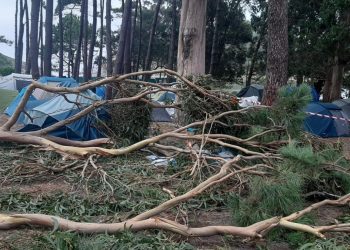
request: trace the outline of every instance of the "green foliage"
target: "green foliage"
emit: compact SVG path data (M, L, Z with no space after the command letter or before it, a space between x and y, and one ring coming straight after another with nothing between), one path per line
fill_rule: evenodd
M108 106L108 110L111 117L111 119L106 123L110 130L110 137L114 138L121 145L127 145L143 140L149 131L149 127L151 120L151 108L143 102L137 101L135 102L131 102L119 104L113 104ZM136 90L129 89L124 91L118 91L117 98L127 97L137 93Z
M304 245L297 249L302 250L346 250L350 248L350 237L348 236L344 236L346 237L338 237L330 239L325 240L321 240L319 239L313 242L304 244Z
M138 250L149 249L193 249L191 245L184 242L173 242L170 240L162 233L157 233L151 237L142 233L135 234L130 232L125 232L114 235L100 235L89 237L79 235L75 233L65 232L56 232L39 238L43 249L68 250L83 250L87 249L91 250L118 249L140 249Z
M265 178L261 177L254 177L249 184L250 192L246 198L236 197L231 200L231 207L233 214L234 221L240 225L246 226L265 219L275 216L287 215L301 208L304 200L301 198L303 180L299 175L288 171L282 170L274 177Z
M6 76L11 74L15 72L15 69L12 67L3 67L5 68L0 68L0 75L2 76Z

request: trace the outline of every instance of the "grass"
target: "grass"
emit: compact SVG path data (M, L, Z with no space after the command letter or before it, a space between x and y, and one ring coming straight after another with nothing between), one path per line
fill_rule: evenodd
M13 100L18 94L18 92L16 91L1 89L0 90L0 113L3 113L5 110Z

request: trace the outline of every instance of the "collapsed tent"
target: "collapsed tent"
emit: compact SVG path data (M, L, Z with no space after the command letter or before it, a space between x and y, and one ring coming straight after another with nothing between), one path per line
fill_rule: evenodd
M19 132L26 132L38 130L45 128L60 121L66 120L67 118L71 117L90 105L95 101L100 100L100 98L91 91L89 90L84 92L80 95L72 94L66 94L65 97L60 95L37 106L27 111L27 114L23 121L24 127ZM96 120L105 118L105 113L101 109L84 116L78 120L57 129L50 134L50 135L73 140L90 140L104 137L102 133L96 128Z
M239 97L247 97L256 96L258 97L258 101L261 102L262 100L264 88L264 86L257 84L252 84L249 86L247 86L242 89L238 92L236 96Z
M75 94L65 94L65 96L57 95L43 91L40 89L36 89L30 97L26 105L17 122L25 126L19 131L26 132L40 130L60 121L64 120L74 115L97 100L101 100L102 99L89 90L85 91L79 95ZM90 140L103 137L103 136L95 126L97 119L104 119L107 115L101 108L91 114L87 115L72 123L65 126L61 127L50 133L50 135L73 140ZM75 80L70 78L42 77L37 81L45 85L64 87L68 87L69 88L78 86ZM12 116L23 97L27 88L24 88L12 102L8 107L5 112L7 115Z
M166 108L152 108L151 119L154 122L172 122L172 120L171 116L168 112ZM153 103L158 104L160 104L161 103L155 102Z
M341 109L335 105L331 103L318 103L314 102L316 103L311 103L306 107L305 112L307 116L304 121L304 130L315 135L325 138L332 137L341 137L350 136L349 122L347 122Z
M21 74L12 73L12 74L5 76L0 79L0 89L15 90L19 92L24 88L29 85L32 81L32 77L31 75Z
M350 99L339 99L341 100L337 100L332 103L334 104L340 108L341 108L341 109L343 113L345 118L350 119Z
M162 102L175 102L176 97L175 93L167 91L168 92L163 93L158 99L157 101Z

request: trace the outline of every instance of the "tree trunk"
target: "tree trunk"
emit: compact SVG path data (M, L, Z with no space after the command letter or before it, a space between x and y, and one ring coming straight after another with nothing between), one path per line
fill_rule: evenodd
M40 17L39 34L39 40L38 42L40 46L40 75L44 75L44 50L43 31L43 11L44 5L43 7L44 1L42 0L40 6Z
M88 64L87 71L87 75L88 79L91 79L92 77L92 70L94 54L94 50L96 41L96 37L97 21L97 0L93 0L93 17L92 30L90 44L89 51Z
M111 44L112 40L111 21L112 17L111 16L111 0L106 0L106 42L107 60L107 76L111 76L113 72L112 52L112 46Z
M137 58L136 65L134 69L134 71L138 71L140 66L140 61L142 46L142 32L143 22L142 24L143 19L142 6L141 0L138 0L139 4L139 14L140 18L139 31L139 41L137 53Z
M17 42L17 51L15 63L15 72L17 73L21 73L22 69L23 51L23 44L24 28L24 24L23 20L24 16L24 11L23 0L20 0L20 15L19 32Z
M177 16L177 2L176 0L172 0L172 21L171 36L169 48L168 60L167 64L167 68L173 70L174 68L174 55L176 38L176 34Z
M149 41L147 50L145 66L144 70L149 70L151 69L152 55L152 50L153 42L157 24L159 13L162 2L162 0L158 0L154 14L154 15L151 28Z
M128 36L128 28L129 20L131 20L132 10L132 2L131 0L127 0L125 3L122 21L118 46L118 50L117 54L116 61L113 72L115 75L124 73L123 72L123 66L125 50L127 49L130 50L130 49L129 45L126 45L126 41Z
M46 3L46 13L45 32L45 44L44 63L44 75L49 76L51 76L52 62L51 64L52 56L52 31L53 25L52 27L53 17L53 0L47 0Z
M131 39L130 51L131 49L131 55L135 54L134 53L135 41L135 33L137 21L138 9L138 5L139 1L137 0L135 2L135 7L133 20L132 25L132 31L130 41ZM132 65L134 69L135 66L135 60L132 60ZM133 59L133 56L132 57Z
M212 43L211 54L209 72L209 74L213 75L214 71L214 67L216 66L217 58L217 44L219 28L218 28L220 9L221 0L216 0L216 8L215 17L214 30Z
M58 3L59 13L59 38L60 42L59 51L59 77L63 77L63 71L64 53L64 36L63 17L63 0L59 0ZM69 65L68 66L69 68Z
M26 61L25 70L25 74L30 74L31 68L30 50L30 28L29 15L28 4L27 0L25 0L25 6L26 22Z
M39 49L38 38L38 19L40 11L40 0L32 0L31 11L31 22L30 43L30 57L31 63L32 75L33 79L38 79L40 75L39 71L38 60Z
M17 63L18 59L18 7L19 3L18 0L16 0L15 15L15 70L18 74L17 69L17 67L16 66L18 62Z
M68 58L69 63L68 68L68 77L71 77L71 73L72 74L74 78L74 56L72 40L72 32L70 32L69 35L69 45ZM70 25L69 30L72 31L73 27L73 12L71 9L70 16Z
M77 50L74 64L74 68L73 77L77 80L79 80L80 65L81 57L81 47L83 38L84 20L85 12L85 8L86 4L84 3L88 0L82 0L81 5L80 24L79 40L78 41Z
M100 3L100 24L101 22L100 31L100 44L99 49L98 66L97 77L101 77L102 65L103 50L103 46L104 28L104 17L103 19L104 11L104 5L105 1L103 0L101 0Z
M178 72L182 75L186 76L195 75L200 75L205 74L205 62L206 20L206 12L207 0L183 0L182 3L179 36L178 45L177 68Z
M267 84L264 91L263 101L261 102L265 105L272 105L275 101L277 96L277 92L280 87L287 84L288 76L288 0L270 0L268 3L268 35L267 58L267 68L266 70Z
M131 47L132 25L132 1L130 0L131 4L130 11L127 16L127 23L126 32L125 37L126 35L125 41L125 45L123 59L123 73L126 74L131 72Z
M89 78L88 77L88 25L89 27L88 18L88 0L85 0L84 15L84 19L83 32L84 36L83 43L83 70L84 82L87 82Z
M340 62L339 64L339 58L337 55L335 58L335 63L332 70L332 85L330 97L330 102L333 101L340 99L341 99L341 87L343 82L344 68L344 64L343 66Z

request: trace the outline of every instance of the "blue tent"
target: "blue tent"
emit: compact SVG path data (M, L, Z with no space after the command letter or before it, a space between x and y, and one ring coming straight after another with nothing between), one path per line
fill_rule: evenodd
M262 100L263 95L264 87L263 85L256 84L252 84L243 88L238 92L236 96L239 97L247 97L256 96L258 97L258 101L261 102Z
M83 109L91 105L95 101L101 100L100 98L91 91L89 90L82 93L82 95L70 94L66 94L65 97L61 96L58 96L39 105L27 111L29 117L25 115L24 121L25 127L20 130L22 132L26 132L38 130L42 128L45 128L59 121L65 120L81 111ZM103 137L105 136L96 128L96 120L105 118L105 113L100 109L85 116L74 122L61 127L50 133L50 135L73 140L90 140Z
M175 94L175 93L167 91L168 92L163 93L159 98L157 101L160 102L175 102L176 95Z
M341 109L335 105L331 103L325 103L315 102L309 104L304 111L308 114L304 121L304 130L315 135L325 138L332 137L339 137L350 136L349 122L339 119L340 118L344 118L344 115Z
M30 110L35 107L42 104L43 103L47 100L53 98L54 95L48 92L43 91L39 89L36 89L30 97L24 109L25 111ZM40 83L44 85L56 86L61 87L77 87L78 85L76 81L74 79L70 78L47 77L42 77L37 81ZM16 98L10 104L5 111L5 114L12 116L23 97L28 87L24 87L20 92ZM23 112L18 121L22 123L22 122L24 118Z

